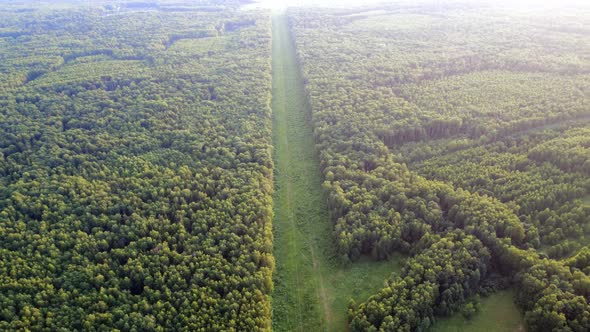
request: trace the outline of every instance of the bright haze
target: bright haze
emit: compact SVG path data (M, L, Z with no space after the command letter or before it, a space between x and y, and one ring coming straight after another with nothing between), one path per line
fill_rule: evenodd
M470 1L466 0L434 0L414 1L402 0L394 1L372 0L260 0L256 1L260 7L278 9L288 7L317 6L324 7L351 7L364 6L378 4L409 3L416 2L437 4L459 2L468 2L490 4L499 4L515 6L540 7L554 7L576 5L590 5L587 0L474 0Z

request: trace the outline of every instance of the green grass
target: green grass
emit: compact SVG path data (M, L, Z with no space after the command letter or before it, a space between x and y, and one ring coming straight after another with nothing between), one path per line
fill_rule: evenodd
M590 205L590 195L585 195L587 196L582 197L582 204L586 205Z
M347 307L349 299L353 298L358 302L363 300L383 286L383 282L391 273L399 270L401 257L396 257L386 262L373 262L365 259L346 267L338 264L333 251L332 223L327 212L326 199L321 187L322 179L319 167L319 161L314 148L313 134L309 120L310 112L307 104L302 81L295 59L295 53L289 34L285 16L275 15L273 19L273 135L275 172L274 215L273 226L276 267L274 279L275 287L272 298L274 331L347 331Z
M449 318L439 319L430 332L508 332L525 331L523 318L514 301L514 290L505 290L493 294L481 300L481 311L470 320L466 320L461 313L456 313Z

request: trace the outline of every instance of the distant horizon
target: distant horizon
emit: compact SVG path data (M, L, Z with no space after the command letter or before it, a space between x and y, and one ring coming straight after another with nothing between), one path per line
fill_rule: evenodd
M590 5L589 1L581 0L492 0L421 0L417 1L405 0L388 1L378 0L252 0L261 7L268 8L305 7L332 7L336 8L351 7L358 7L383 4L408 3L430 3L434 4L451 3L469 3L480 4L520 6L529 6L534 8L543 7L559 7L573 5Z

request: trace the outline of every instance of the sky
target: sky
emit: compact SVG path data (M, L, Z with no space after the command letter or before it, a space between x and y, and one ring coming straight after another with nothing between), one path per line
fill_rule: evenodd
M273 8L278 9L286 7L307 6L345 7L361 6L387 2L409 2L407 1L361 0L258 0L260 6L266 8ZM480 2L495 3L504 2L513 5L519 5L536 7L555 6L561 6L569 4L586 4L590 3L590 0L499 0L471 0L474 2ZM438 3L445 2L445 0L423 0L422 2L432 1L434 3Z
M268 8L282 8L286 7L307 6L316 6L339 7L347 7L367 5L378 3L383 3L385 0L258 0L259 4L263 7Z

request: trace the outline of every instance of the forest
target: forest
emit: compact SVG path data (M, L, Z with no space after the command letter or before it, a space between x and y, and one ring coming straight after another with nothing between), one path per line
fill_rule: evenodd
M239 11L236 5L204 2L179 10L161 5L167 10L139 11L136 4L121 8L99 4L86 6L64 4L35 8L1 4L0 117L0 331L249 331L270 329L270 297L273 269L271 219L272 167L270 133L270 13Z
M462 2L451 2L439 5L429 3L385 5L360 9L290 9L289 20L311 108L312 120L339 257L344 263L353 263L365 256L385 260L398 251L409 255L401 271L392 274L384 288L361 303L350 302L349 320L352 331L426 331L439 319L457 312L475 310L474 299L508 287L516 288L516 300L529 331L586 331L590 329L590 281L587 262L590 214L589 137L590 115L590 51L587 6L554 12L524 8L511 8Z
M56 2L0 1L0 331L434 331L457 314L470 330L494 331L495 326L473 326L495 294L503 294L501 306L516 305L516 324L505 331L590 331L590 46L589 5L561 3L559 9L463 0L396 2L360 7L292 7L277 13L246 0L62 1Z

